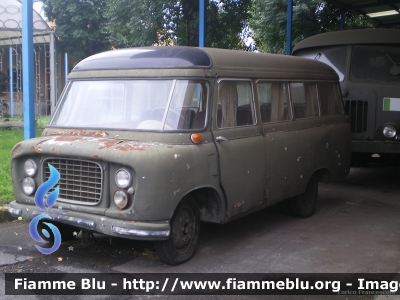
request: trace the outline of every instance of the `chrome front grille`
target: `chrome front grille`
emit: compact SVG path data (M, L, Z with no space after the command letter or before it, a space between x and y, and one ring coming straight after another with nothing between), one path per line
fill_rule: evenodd
M60 191L58 200L79 203L79 204L94 205L100 202L102 191L103 174L101 166L96 163L82 160L67 159L61 158L49 158L44 160L43 164L45 179L46 181L50 176L50 170L47 164L50 164L60 172L60 179L57 185L59 186Z
M350 100L352 101L346 101L345 104L345 108L346 114L350 117L350 121L351 133L362 133L367 131L367 124L368 106L368 102L364 101L354 100Z

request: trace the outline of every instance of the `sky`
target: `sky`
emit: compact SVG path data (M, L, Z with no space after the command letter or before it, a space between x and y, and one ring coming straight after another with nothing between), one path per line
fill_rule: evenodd
M40 15L41 13L42 18L46 20L45 15L44 17L44 12L42 10L42 2L37 2L33 3L33 7L35 11L36 10Z

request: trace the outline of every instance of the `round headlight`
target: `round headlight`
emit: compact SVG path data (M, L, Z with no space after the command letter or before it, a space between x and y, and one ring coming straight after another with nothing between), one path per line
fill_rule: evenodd
M396 128L394 126L389 124L390 125L386 125L383 129L383 135L387 138L391 138L395 137L397 132L396 133Z
M131 176L129 172L127 170L123 169L119 169L116 173L115 176L115 180L117 185L121 188L127 188L131 183Z
M114 197L114 202L117 207L121 209L125 208L127 206L129 199L129 197L128 193L123 190L119 190L115 192Z
M37 169L37 164L31 159L29 159L25 161L24 166L24 170L26 175L31 177L35 175L36 175Z
M30 195L32 195L36 189L36 185L34 179L30 177L25 177L22 183L22 188L24 193L29 196Z

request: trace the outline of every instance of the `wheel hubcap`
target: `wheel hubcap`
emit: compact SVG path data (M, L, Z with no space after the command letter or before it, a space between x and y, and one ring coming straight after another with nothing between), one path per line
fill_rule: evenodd
M180 254L186 252L190 248L192 241L193 233L195 229L194 214L189 210L182 208L173 219L172 230L172 240L173 246L176 252Z

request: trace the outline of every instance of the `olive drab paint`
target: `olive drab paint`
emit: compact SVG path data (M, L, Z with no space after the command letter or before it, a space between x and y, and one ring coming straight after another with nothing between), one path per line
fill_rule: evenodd
M295 215L306 217L314 213L318 194L318 181L326 182L346 177L350 167L350 129L343 112L337 73L323 63L288 56L205 48L175 47L145 47L110 51L92 56L79 63L69 75L67 85L60 99L55 113L40 137L19 143L11 151L11 164L15 201L11 202L9 210L14 216L32 219L37 213L33 195L25 194L19 182L25 177L24 164L27 159L33 160L38 167L33 179L38 187L50 174L47 164L52 164L60 173L60 194L55 204L47 212L53 223L64 225L62 233L71 228L131 239L155 241L156 251L162 261L171 264L179 264L191 258L194 254L199 234L200 221L224 223L275 204L287 203Z

